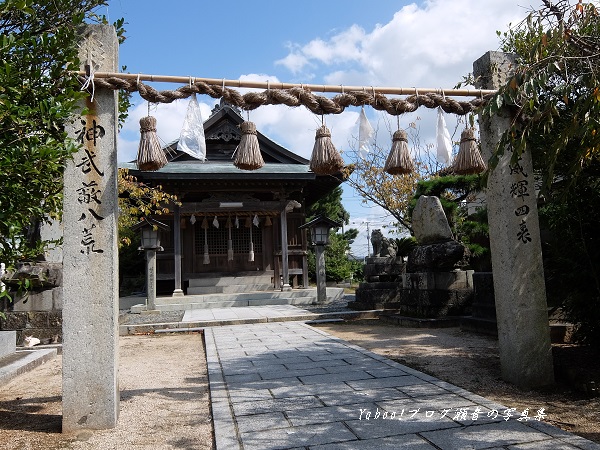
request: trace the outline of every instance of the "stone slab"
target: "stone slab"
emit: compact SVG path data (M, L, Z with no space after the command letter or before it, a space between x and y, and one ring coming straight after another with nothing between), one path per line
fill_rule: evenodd
M16 348L16 331L0 331L0 358L3 358L5 356L10 355L15 352Z
M422 433L422 436L440 448L446 450L461 450L467 448L475 450L488 448L494 445L499 447L513 444L536 443L549 440L550 436L518 422L512 420L499 423L476 425L468 427L463 427L447 430L440 430Z
M19 351L0 359L0 385L4 385L14 378L36 367L57 356L57 351L56 347L51 349L46 349Z
M484 448L470 445L469 439L484 443L487 449L506 449L508 445L554 442L560 448L570 449L569 445L597 450L600 446L541 422L523 424L514 417L507 421L500 417L486 416L493 409L501 411L507 408L477 395L334 337L320 330L298 322L282 322L205 329L205 337L215 432L216 450L249 448L312 449L367 449L410 448L428 450L434 448ZM322 363L324 369L336 368L326 356L342 356L358 365L375 368L368 379L357 380L338 378L337 373L244 382L230 384L223 382L238 365L244 367L248 375L268 372L268 368L296 364L296 369L305 363L316 369ZM289 344L286 350L279 344L275 354L268 347L278 340ZM259 350L264 343L264 355L246 355L247 349ZM361 370L348 372L368 374ZM314 383L305 384L303 377ZM246 338L251 345L243 346ZM524 437L515 442L514 436ZM367 421L366 411L371 412ZM406 375L396 376L399 371Z
M412 225L415 237L420 244L426 244L450 240L453 236L448 221L438 197L421 195L418 199L412 215Z

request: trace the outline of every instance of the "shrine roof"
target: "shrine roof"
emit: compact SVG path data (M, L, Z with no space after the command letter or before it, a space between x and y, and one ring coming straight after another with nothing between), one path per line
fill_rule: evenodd
M119 163L119 168L124 168L136 173L143 174L143 178L166 179L177 179L190 178L194 179L227 178L245 179L252 178L262 179L271 178L287 178L311 180L317 176L310 170L309 166L301 164L266 163L262 168L250 171L239 169L234 166L232 162L221 162L179 161L176 163L170 163L157 171L153 172L140 172L137 167L137 163Z

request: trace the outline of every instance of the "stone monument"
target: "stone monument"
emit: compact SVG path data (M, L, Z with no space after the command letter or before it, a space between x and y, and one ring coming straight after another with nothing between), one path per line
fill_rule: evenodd
M539 226L531 153L524 153L518 161L512 161L512 152L507 149L499 159L497 165L490 170L486 190L489 229L498 334L502 376L505 380L526 388L545 386L553 383L554 375ZM473 63L473 73L478 82L478 89L497 89L508 80L516 64L514 55L498 52L489 52ZM495 151L502 134L509 126L512 119L509 111L502 111L492 117L480 116L482 155L488 161Z
M80 143L80 149L68 163L64 175L64 190L63 299L63 433L69 433L87 429L108 429L116 426L119 410L118 366L118 271L117 228L118 207L117 198L117 92L96 87L93 99L89 97L81 105L81 115L75 117L67 130L69 136ZM83 28L79 58L89 71L118 72L118 42L114 27L110 25L88 25Z
M406 322L408 318L433 319L446 325L458 325L460 317L468 312L472 298L472 271L467 269L471 257L467 248L453 239L452 233L439 199L435 197L421 196L413 213L413 231L419 244L410 251L406 263L395 247L375 230L372 237L375 252L375 256L367 258L365 268L365 282L360 284L356 292L356 301L349 305L356 309L392 309L397 311L401 321Z

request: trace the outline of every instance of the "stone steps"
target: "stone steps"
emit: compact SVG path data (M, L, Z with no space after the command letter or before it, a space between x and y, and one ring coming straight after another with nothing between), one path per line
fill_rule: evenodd
M188 295L223 294L224 293L228 294L245 293L259 291L265 291L272 290L274 286L270 283L266 284L260 284L255 283L251 284L229 284L225 285L221 284L215 285L198 286L188 287L187 292Z
M315 288L308 288L289 291L273 291L267 292L263 291L243 293L227 294L189 295L182 297L157 297L155 304L155 308L160 311L172 311L194 309L201 309L235 307L261 306L274 305L300 305L313 304L316 300L317 294ZM333 288L327 287L327 297L328 301L333 301L342 297L344 293L343 288ZM131 307L131 313L139 313L146 310L145 304L142 303Z
M219 286L242 285L262 285L264 284L273 286L272 279L273 274L264 273L262 272L258 274L254 273L250 275L222 276L218 274L213 274L201 277L189 278L189 287L200 287Z
M274 289L272 270L264 272L241 272L233 274L214 273L198 274L189 279L187 291L187 295L227 294L246 293L258 291L270 291Z

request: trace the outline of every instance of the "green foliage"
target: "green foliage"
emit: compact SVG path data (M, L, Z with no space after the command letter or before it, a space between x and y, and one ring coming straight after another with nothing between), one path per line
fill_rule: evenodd
M327 281L333 281L340 282L348 278L352 275L353 279L358 279L362 278L362 263L352 258L348 258L349 244L342 234L335 233L331 233L330 238L330 244L325 249L325 261L326 277ZM308 256L309 275L312 280L316 280L316 266L315 255L312 250Z
M514 118L509 129L503 135L492 163L497 163L498 157L507 149L511 150L514 163L526 150L532 153L535 165L543 178L542 190L546 192L550 188L559 172L573 182L585 167L597 160L600 154L600 84L598 80L600 43L600 15L592 3L580 4L574 9L567 0L555 2L544 0L544 6L536 11L532 11L525 20L502 35L503 50L517 54L517 66L514 74L485 108L484 114L497 115L505 107L511 110Z
M181 205L176 196L167 193L163 191L161 186L157 186L153 187L140 182L134 176L130 175L127 169L118 169L119 212L120 211L118 224L119 236L119 247L126 246L132 244L134 234L130 228L139 221L142 216L148 216L165 214L169 213L169 206L176 204Z
M414 248L418 245L417 240L412 236L407 237L399 238L395 238L397 256L401 256L402 258L406 258L409 254L413 248Z
M543 5L538 11L532 11L524 21L502 34L504 51L515 53L517 58L515 73L486 107L484 114L499 114L506 108L512 113L513 119L510 127L503 135L496 153L495 162L504 151L512 151L513 164L526 151L531 153L536 175L542 180L541 191L546 201L540 208L541 225L544 231L544 264L549 304L562 307L568 318L578 327L577 337L583 342L600 346L600 286L598 270L600 263L597 226L599 222L600 188L600 84L599 80L600 16L594 2L573 6L566 0L555 2L543 0Z
M350 243L358 236L358 230L354 229L349 229L343 233L330 233L330 245L326 247L325 254L326 276L328 281L341 281L348 278L360 269L361 264L348 256L350 248ZM311 220L315 217L321 214L335 221L348 224L350 216L342 204L342 188L339 186L333 190L310 207L307 211L307 221ZM308 254L309 274L312 280L316 280L314 249L310 249Z
M77 57L78 28L94 8L105 3L99 0L48 0L44 1L8 0L0 4L0 52L2 56L0 67L0 178L0 260L12 267L19 260L35 258L43 252L48 243L40 242L36 235L38 224L60 216L62 205L62 174L65 163L77 149L75 142L67 138L64 125L75 110L77 102L84 96L76 79L68 71L79 64Z
M343 192L341 186L338 186L307 209L307 219L309 221L321 214L337 222L340 222L348 225L350 216L349 214L342 204L342 194Z
M577 325L575 336L581 342L596 346L600 345L600 237L598 233L600 217L600 163L597 162L589 165L581 171L575 184L564 183L553 186L553 195L540 209L540 221L548 236L544 244L544 265L547 289L548 303L554 306L562 306L568 320ZM570 194L566 195L562 192L568 185Z

